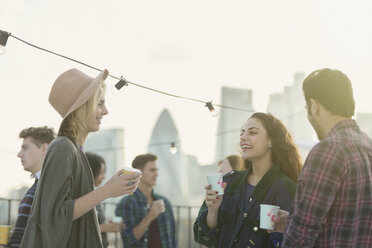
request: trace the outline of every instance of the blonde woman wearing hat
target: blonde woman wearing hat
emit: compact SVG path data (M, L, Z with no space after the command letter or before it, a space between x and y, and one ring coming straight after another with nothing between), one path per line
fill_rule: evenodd
M61 115L63 119L59 129L58 136L49 146L45 159L41 176L33 204L27 227L21 244L21 248L56 248L60 247L79 248L102 248L100 231L94 207L107 198L133 193L136 188L141 177L140 173L136 173L122 176L118 171L106 184L94 190L94 181L90 167L83 148L88 133L98 131L103 116L109 114L105 105L105 86L104 81L108 75L108 70L103 70L95 79L76 69L71 69L61 74L55 81L50 93L49 101L56 111Z

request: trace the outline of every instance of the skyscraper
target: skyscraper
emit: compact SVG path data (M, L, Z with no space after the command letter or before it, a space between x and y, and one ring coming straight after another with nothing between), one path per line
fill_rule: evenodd
M306 110L304 109L305 103L302 91L302 83L305 77L305 74L301 72L297 72L294 76L294 81L292 85L285 87L283 92L270 95L268 107L268 112L272 114L283 122L283 124L287 127L293 138L297 142L302 142L312 141L313 133L312 128L307 119Z
M226 105L244 109L252 109L252 112L247 112L236 110L229 109L225 108L221 108L219 116L216 151L215 156L216 162L227 156L233 154L237 154L239 149L239 140L240 130L245 121L249 118L250 115L254 112L252 108L252 89L243 89L237 88L223 87L221 93L221 99L222 105Z
M156 191L170 199L173 204L182 204L187 202L186 195L187 197L187 176L182 175L187 175L184 170L188 168L182 167L182 152L178 132L172 117L167 109L164 109L160 115L153 129L153 130L149 145L148 152L157 155L158 161L159 174L155 188ZM171 153L170 150L172 143L177 149L177 153Z

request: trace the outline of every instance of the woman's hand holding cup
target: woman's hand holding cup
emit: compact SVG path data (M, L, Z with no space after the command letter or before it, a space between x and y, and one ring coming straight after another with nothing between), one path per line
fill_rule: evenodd
M106 182L104 186L110 197L117 197L122 195L131 194L135 191L141 178L142 174L141 172L134 172L128 173L124 175L122 170L120 170L113 176L112 176L110 180Z
M222 202L223 195L218 195L218 192L214 190L212 190L212 186L209 184L205 186L206 192L206 199L205 197L206 206L208 207L208 211L211 212L218 212L220 206Z

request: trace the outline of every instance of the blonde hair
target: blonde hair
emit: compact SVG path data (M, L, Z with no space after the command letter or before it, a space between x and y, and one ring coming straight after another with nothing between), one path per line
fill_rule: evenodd
M229 163L232 169L235 170L244 170L245 168L245 163L241 156L239 155L230 155L226 157L218 162L217 165L220 166L223 161L224 160L226 159Z
M81 136L83 135L83 131L87 129L86 122L87 118L89 114L96 110L99 98L105 93L106 87L105 83L102 81L100 85L90 99L70 114L63 120L61 124L58 132L58 136L65 136L70 138L76 141L80 140Z

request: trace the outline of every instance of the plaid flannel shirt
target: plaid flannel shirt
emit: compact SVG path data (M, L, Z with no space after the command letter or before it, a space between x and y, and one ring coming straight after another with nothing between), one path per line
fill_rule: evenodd
M298 181L296 194L286 229L284 233L283 247L297 248L318 247L334 247L341 248L345 247L372 248L372 140L360 130L356 122L351 119L339 122L332 128L327 137L316 145L310 152L307 158Z
M147 203L147 200L143 193L138 189L132 195L123 197L117 206L115 212L117 216L121 216L125 224L125 229L121 233L122 240L125 248L145 248L150 247L148 243L148 229L145 233L141 239L139 240L136 239L133 233L133 228L139 224L143 218L147 215L149 211L149 207ZM158 215L157 219L159 232L162 245L162 248L177 248L176 238L175 223L171 204L166 198L158 194L153 193L154 200L163 199L165 204L165 212Z

